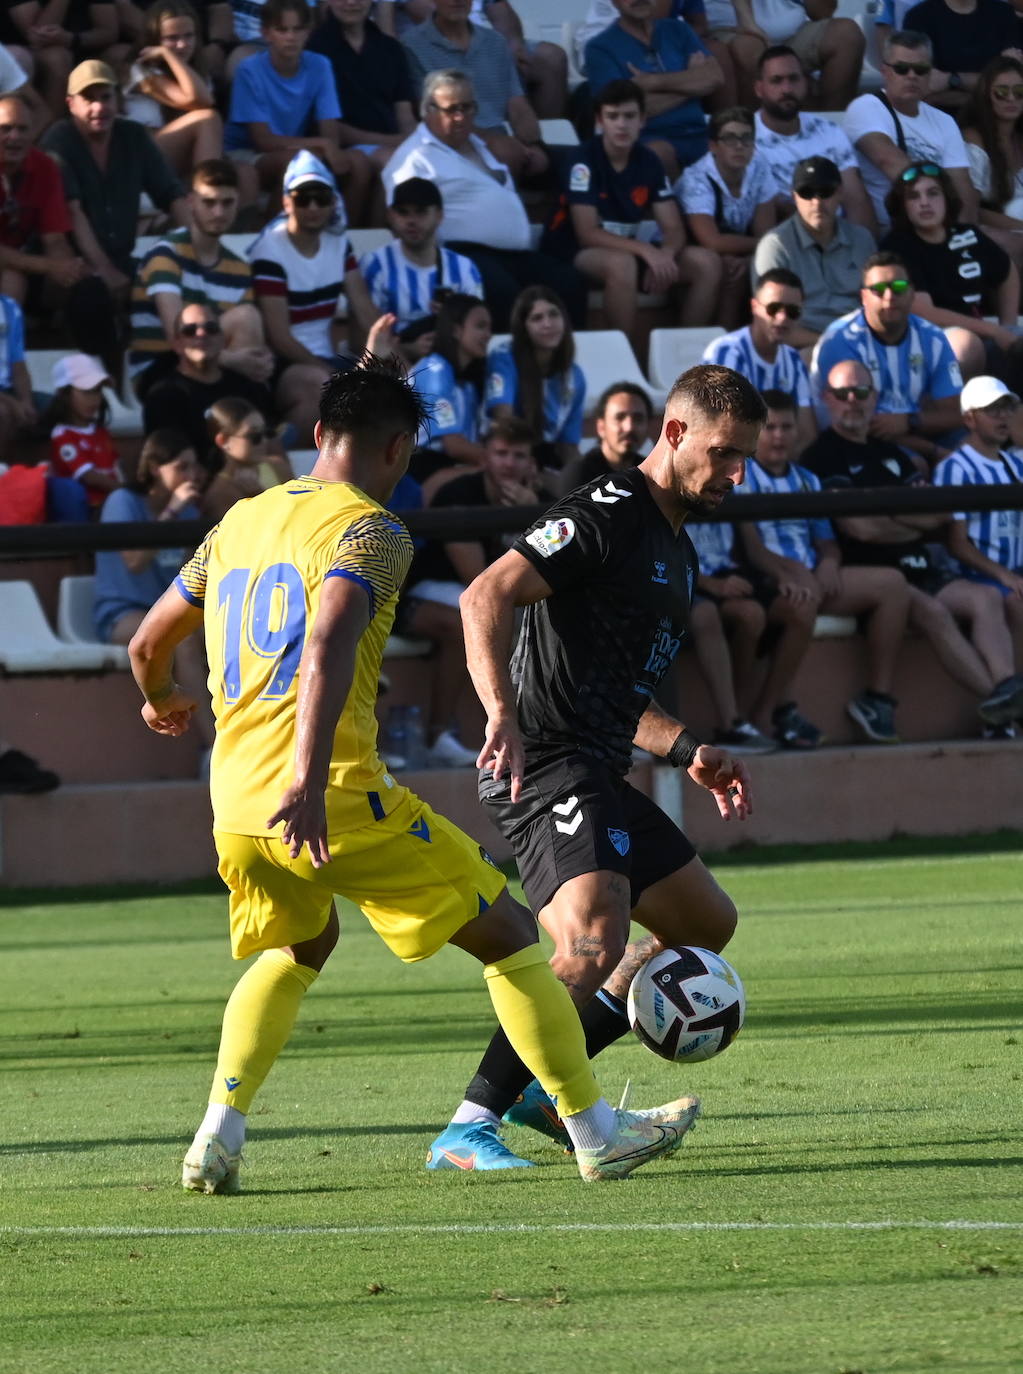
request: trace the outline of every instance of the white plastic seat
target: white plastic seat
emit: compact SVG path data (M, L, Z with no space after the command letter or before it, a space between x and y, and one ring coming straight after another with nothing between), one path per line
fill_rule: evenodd
M576 130L568 119L540 119L539 124L543 141L550 146L579 146L579 140Z
M128 648L124 645L104 644L96 639L93 618L93 609L95 597L95 577L91 575L65 576L61 581L58 596L57 634L67 644L87 645L104 653L106 662L111 667L126 670L129 666Z
M667 394L666 389L652 384L644 374L625 334L617 330L576 331L575 340L576 360L586 379L585 415L594 415L599 397L608 385L622 381L629 381L642 387L650 396L654 411L662 410Z
M360 229L347 229L347 235L356 258L360 259L365 254L373 251L391 242L394 236L388 228L364 228Z
M56 636L50 626L33 585L26 581L0 582L0 664L9 673L99 671L107 666L106 646L65 643Z
M830 638L845 638L853 636L857 631L857 622L855 616L817 615L815 622L813 637L817 639Z
M648 374L656 386L668 391L682 372L699 363L708 344L725 333L723 327L715 326L681 328L659 328L651 331L649 340L648 363Z

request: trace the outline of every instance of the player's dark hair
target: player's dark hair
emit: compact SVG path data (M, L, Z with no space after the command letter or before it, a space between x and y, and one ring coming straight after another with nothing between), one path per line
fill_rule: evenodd
M754 114L745 106L737 105L717 112L712 116L709 126L709 136L712 141L717 141L720 137L722 130L729 124L739 124L755 130Z
M899 254L891 250L879 250L867 258L863 265L861 283L865 282L867 274L874 268L887 267L899 268L912 283L912 278L907 264Z
M805 69L799 56L790 46L782 44L770 46L763 50L757 60L756 67L756 78L761 79L765 65L772 60L785 57L790 57L796 60L805 73Z
M218 187L228 187L237 189L239 185L239 178L236 165L228 158L208 158L197 163L192 170L191 185L194 187L200 184Z
M545 285L533 285L520 292L513 305L510 318L511 352L518 374L517 410L529 427L535 442L542 440L544 427L544 386L547 379L558 379L563 396L571 392L572 370L575 354L574 337L565 304L555 291ZM561 340L547 365L542 368L528 334L527 321L532 310L538 302L547 302L559 310L565 328Z
M937 181L945 200L943 227L947 229L958 222L962 209L962 201L948 173L937 164L926 160L922 162L911 163L906 172L913 168L917 169L917 176L911 181L904 180L904 173L897 176L887 193L885 203L891 222L892 230L912 234L917 232L910 221L907 209L907 202L910 191L922 177ZM937 167L937 172L925 172L921 169L925 167Z
M754 294L758 293L761 287L767 284L776 284L796 289L803 293L804 289L802 281L797 274L790 269L782 267L769 269L759 279Z
M610 400L614 395L625 393L643 401L648 420L653 412L652 403L648 393L638 384L631 381L623 381L610 384L603 391L598 399L594 414L597 419L603 419Z
M136 461L134 472L125 484L129 489L141 494L148 493L155 482L158 469L176 458L183 452L194 449L192 441L184 432L173 428L160 428L149 434L145 439Z
M434 351L441 356L450 364L458 379L471 381L482 393L485 381L486 359L473 359L466 367L460 367L458 355L458 340L456 334L473 310L480 307L487 309L486 303L478 297L462 292L452 292L444 296L437 310Z
M726 416L741 423L762 424L766 416L766 409L759 392L744 376L727 367L711 364L699 364L690 368L677 379L668 396L666 406L688 410L695 409L707 416Z
M293 13L298 16L301 26L305 28L312 27L312 13L306 0L266 0L260 13L260 24L263 29L270 29L278 26L281 20L286 14Z
M383 438L398 433L416 436L428 418L429 409L425 400L409 380L405 366L394 354L385 359L366 352L354 369L333 374L323 385L320 396L319 415L325 443L345 437Z
M609 106L619 106L630 103L637 104L642 115L646 112L646 104L644 92L636 82L626 78L619 78L607 83L597 94L593 102L594 114L599 118L600 110Z
M511 416L493 421L484 441L488 444L492 440L497 439L507 444L517 446L523 446L531 449L534 441L534 434L528 423L517 416Z
M761 392L761 398L768 411L784 412L796 415L798 411L795 397L791 394L776 388L771 388Z

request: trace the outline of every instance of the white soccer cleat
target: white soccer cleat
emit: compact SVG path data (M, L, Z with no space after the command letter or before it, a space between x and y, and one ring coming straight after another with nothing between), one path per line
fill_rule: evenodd
M230 1154L217 1136L209 1134L195 1138L185 1157L182 1169L182 1188L208 1194L233 1195L240 1192L239 1168L242 1154Z
M633 1170L654 1159L674 1154L700 1114L699 1099L690 1097L641 1112L617 1111L618 1128L612 1141L602 1149L577 1149L576 1154L580 1174L585 1181L609 1181L627 1177Z

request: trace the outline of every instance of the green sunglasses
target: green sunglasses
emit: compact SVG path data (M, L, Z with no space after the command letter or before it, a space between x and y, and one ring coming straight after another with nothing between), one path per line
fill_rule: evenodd
M938 177L942 169L934 162L923 162L906 168L900 175L900 180L905 183L911 183L921 176Z
M880 298L890 292L897 297L903 295L911 289L911 282L905 279L894 279L896 280L868 284L864 284L863 289L868 291Z

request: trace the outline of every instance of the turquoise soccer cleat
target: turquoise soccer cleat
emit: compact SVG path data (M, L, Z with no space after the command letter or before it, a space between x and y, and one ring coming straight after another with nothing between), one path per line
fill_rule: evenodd
M503 1120L508 1123L528 1127L552 1139L568 1153L572 1153L574 1149L569 1135L552 1100L541 1087L538 1081L534 1079L505 1114Z
M465 1171L491 1170L536 1167L533 1163L516 1155L505 1146L498 1136L496 1125L488 1122L451 1123L432 1144L428 1152L426 1166L430 1170L455 1169Z

